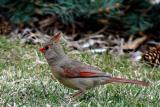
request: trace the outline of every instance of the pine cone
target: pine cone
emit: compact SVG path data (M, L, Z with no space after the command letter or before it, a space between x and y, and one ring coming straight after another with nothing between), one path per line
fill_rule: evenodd
M0 33L1 35L5 35L10 33L12 28L9 22L5 20L1 19L0 22Z
M160 65L160 45L158 46L157 46L154 48L150 50L145 53L144 52L143 59L149 63L149 64L154 65Z

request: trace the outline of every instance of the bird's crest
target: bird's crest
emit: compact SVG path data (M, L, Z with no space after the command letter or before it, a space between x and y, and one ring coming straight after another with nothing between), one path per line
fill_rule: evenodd
M59 32L55 34L52 38L52 40L56 43L58 43L60 41L61 37L61 32Z

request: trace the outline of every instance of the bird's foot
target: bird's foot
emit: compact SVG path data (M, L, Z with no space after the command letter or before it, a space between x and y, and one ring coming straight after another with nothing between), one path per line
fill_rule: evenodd
M72 99L76 100L78 98L84 94L84 91L81 91L81 90L77 92L72 95L71 98Z

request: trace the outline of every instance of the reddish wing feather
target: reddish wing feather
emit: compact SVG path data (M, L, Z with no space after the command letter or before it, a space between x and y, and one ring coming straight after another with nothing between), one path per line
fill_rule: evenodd
M85 70L85 69L80 68L76 69L64 68L64 76L70 78L83 77L81 78L86 77L90 77L101 76L99 77L104 76L105 76L105 73L104 72L94 71L96 70L91 71L93 70L87 71L88 69Z
M77 73L71 69L67 68L64 68L64 76L67 77L71 78L76 77L77 77Z
M96 76L97 73L88 71L82 71L79 73L80 77L85 77Z

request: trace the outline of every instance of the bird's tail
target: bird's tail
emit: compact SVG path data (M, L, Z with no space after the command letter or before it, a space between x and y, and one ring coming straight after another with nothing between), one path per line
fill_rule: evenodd
M132 80L123 78L113 77L109 77L111 78L107 78L106 83L124 83L135 84L145 86L149 86L149 82L142 81L138 80Z

